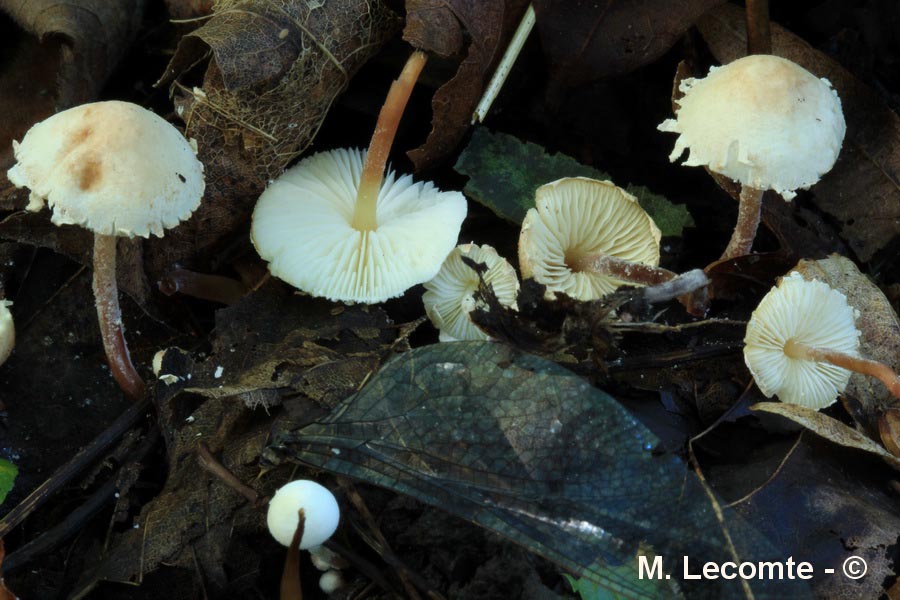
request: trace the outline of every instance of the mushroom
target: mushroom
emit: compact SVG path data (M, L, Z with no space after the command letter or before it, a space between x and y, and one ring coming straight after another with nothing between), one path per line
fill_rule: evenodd
M460 192L441 192L430 182L413 182L412 176L397 176L391 170L384 174L387 156L411 90L425 62L425 55L417 51L412 54L398 80L393 83L380 113L368 152L352 149L341 149L318 153L303 160L269 185L260 198L254 211L251 235L254 245L273 275L312 295L345 302L377 303L402 294L411 287L434 277L448 253L454 248L466 210L466 200Z
M808 189L832 168L839 154L846 129L840 101L828 80L818 78L793 62L772 55L750 55L721 67L711 67L708 76L701 79L689 78L682 81L679 90L685 94L678 101L677 118L664 121L657 129L680 134L669 158L674 162L688 148L689 156L683 164L687 166L705 166L712 171L738 181L741 185L738 219L730 241L722 256L723 260L749 254L759 225L763 192L772 189L786 200L792 199L797 189Z
M300 521L298 513L302 510L305 516L303 532L298 549L305 550L319 546L329 539L336 529L339 522L340 513L336 498L327 488L311 480L297 480L288 483L278 489L269 502L267 514L267 526L274 539L284 546L290 546Z
M9 358L15 344L15 330L13 318L9 308L13 303L6 300L0 300L0 366Z
M519 284L514 268L489 245L462 244L453 249L444 261L437 275L424 285L426 291L422 298L426 312L433 325L440 330L439 338L441 342L469 340L475 341L491 339L472 322L470 315L477 305L474 295L480 284L479 274L462 260L463 255L475 262L484 264L487 269L482 276L486 284L490 284L499 302L503 305L515 308Z
M124 391L133 398L143 397L144 383L132 364L125 340L116 282L116 237L148 237L152 234L162 237L165 230L188 218L200 203L204 188L203 167L196 157L196 149L168 122L146 109L127 102L110 101L81 105L56 114L30 128L21 143L12 142L17 162L6 174L15 186L31 188L28 210L40 211L46 202L52 210L52 223L80 225L95 233L93 286L102 338L112 374Z
M859 357L859 332L855 326L856 312L848 303L845 296L822 281L805 279L796 271L781 280L762 300L752 315L746 330L744 354L745 361L757 385L766 397L777 395L781 401L817 409L831 405L846 388L852 371L876 377L883 382L894 396L900 398L900 378L887 365Z
M547 297L553 299L555 291L580 300L593 300L612 292L621 285L647 285L660 283L674 278L677 274L658 267L661 232L650 217L639 205L636 198L610 182L577 177L561 179L540 187L536 192L535 208L529 210L524 219L519 240L519 261L523 278L533 278L547 287Z

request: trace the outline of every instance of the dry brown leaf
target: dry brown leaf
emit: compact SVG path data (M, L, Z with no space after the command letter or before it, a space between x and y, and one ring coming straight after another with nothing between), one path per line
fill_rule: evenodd
M335 0L327 2L307 2L299 0L217 0L211 20L182 39L160 82L169 82L188 71L211 54L202 88L191 90L176 85L176 110L186 123L186 135L197 140L207 182L205 200L193 217L160 240L151 240L148 267L152 273L161 273L174 262L194 258L246 221L260 191L312 142L332 103L358 69L396 29L396 16L378 0Z
M109 75L122 57L140 24L145 0L118 0L114 3L102 0L0 0L0 10L10 15L21 28L5 42L14 46L0 68L0 168L5 182L5 172L13 163L11 141L22 137L31 125L51 115L54 111L93 100Z
M884 445L894 455L900 457L900 408L889 408L879 417L878 424L879 434Z
M778 402L763 402L752 405L751 409L783 416L824 438L839 445L860 450L878 456L894 468L900 470L900 458L893 455L868 437L837 420L813 409L797 405Z
M840 157L834 168L812 189L817 206L841 222L843 236L862 261L868 261L900 233L900 119L875 93L834 60L782 27L771 24L773 53L794 61L816 75L831 80L841 99L847 124L847 131ZM743 8L727 4L708 12L697 24L713 55L723 64L745 55L746 32Z
M825 282L845 295L849 304L859 312L856 324L861 333L860 340L860 352L864 357L884 363L895 370L900 370L900 322L885 295L847 258L835 254L826 259L818 260L802 260L793 270L800 272L805 279L817 279ZM851 377L845 393L861 402L866 427L873 431L876 418L888 406L892 404L893 397L884 385L873 378L855 373Z
M526 0L406 0L407 20L403 38L417 48L443 56L456 56L464 51L464 40L469 39L469 45L454 77L438 89L432 100L432 129L424 145L407 153L417 171L428 168L451 153L462 139L468 129L473 112L492 73L492 68L505 49L505 43L516 27L527 5Z
M534 5L543 48L556 70L555 79L566 85L575 85L603 77L625 73L656 60L669 49L700 16L724 0L602 0L571 0L564 2L552 0L535 0Z

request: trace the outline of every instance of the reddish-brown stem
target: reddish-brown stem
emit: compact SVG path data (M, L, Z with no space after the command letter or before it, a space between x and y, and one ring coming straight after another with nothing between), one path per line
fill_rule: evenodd
M677 277L676 273L665 269L644 264L629 261L610 255L600 253L585 255L574 259L568 264L574 271L585 272L607 275L626 282L643 285L655 285L669 281Z
M762 203L764 191L746 186L742 186L740 197L738 217L733 234L720 260L726 260L750 254L754 239L760 222Z
M159 291L168 296L178 293L200 299L230 305L234 304L248 292L248 287L241 282L227 277L193 272L185 269L176 268L165 275L158 283Z
M747 54L772 54L772 48L769 13L769 4L768 0L746 0L747 40Z
M364 163L352 222L352 226L359 231L371 231L377 228L376 213L377 200L383 178L386 162L401 118L413 88L428 57L422 52L417 50L412 53L397 80L392 83L384 104L381 109Z
M863 358L854 357L826 348L811 347L790 339L785 346L784 351L786 355L793 358L825 362L858 373L879 379L895 398L900 398L900 377L888 366L879 362Z
M261 499L257 491L247 485L242 481L232 472L214 457L209 449L202 441L197 447L198 460L202 468L217 477L225 484L244 497L252 504L258 506L265 504L267 499Z
M96 234L94 246L94 263L93 288L101 334L108 362L112 375L125 393L135 401L144 397L145 384L132 363L125 339L117 288L116 273L116 237Z
M299 521L286 555L280 588L280 600L302 600L303 596L300 578L300 545L303 535L305 527L305 514L302 508L298 511Z

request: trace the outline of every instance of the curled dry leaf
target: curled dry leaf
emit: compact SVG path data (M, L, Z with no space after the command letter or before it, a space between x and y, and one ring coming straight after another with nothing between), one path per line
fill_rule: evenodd
M889 408L879 417L878 426L880 435L882 442L889 451L896 456L900 458L900 408Z
M900 322L885 295L846 257L834 255L826 259L818 260L802 260L793 270L800 272L805 279L818 279L825 282L845 295L849 304L859 312L856 324L861 333L860 340L860 353L867 358L882 362L896 370L900 370ZM885 386L875 379L854 372L844 393L855 398L862 404L863 424L871 431L877 429L875 422L881 412L892 403L892 396Z
M337 0L326 2L306 2L298 0L220 0L215 4L212 19L182 39L160 82L169 82L190 70L211 52L202 88L188 89L176 84L175 102L177 111L186 123L186 136L197 140L200 157L206 168L206 199L190 220L159 241L152 241L150 272L162 272L167 266L208 249L223 236L245 221L262 188L312 142L332 103L361 65L380 48L396 28L396 16L378 0Z
M654 61L667 51L700 16L724 0L606 0L599 2L592 0L571 0L564 2L549 0L535 0L534 4L542 46L556 70L555 79L563 85L576 85L607 76L625 73Z
M417 170L428 168L451 153L462 139L469 126L471 117L491 74L493 65L502 56L506 42L516 27L527 5L526 0L484 0L476 2L469 0L406 0L407 21L403 37L415 47L446 57L465 54L454 77L438 89L432 100L433 117L432 129L424 145L407 153ZM467 48L463 47L466 39L470 40Z
M48 117L57 110L93 100L108 77L126 51L141 22L145 0L118 0L114 3L103 0L0 0L0 10L10 16L22 28L3 42L11 45L0 68L0 170L5 183L5 172L13 163L11 140L20 140L31 125Z
M773 53L796 62L817 76L829 79L840 96L847 124L847 131L840 157L835 166L813 189L816 205L840 221L842 234L861 260L868 261L900 233L900 118L875 93L834 60L810 46L802 39L776 24L771 25ZM743 8L726 4L706 14L697 24L713 55L723 64L744 56L746 47L746 32Z
M896 469L900 470L900 457L893 455L875 442L858 431L829 416L807 407L779 402L763 402L752 405L750 409L780 415L798 424L824 438L838 445L861 450L879 457Z

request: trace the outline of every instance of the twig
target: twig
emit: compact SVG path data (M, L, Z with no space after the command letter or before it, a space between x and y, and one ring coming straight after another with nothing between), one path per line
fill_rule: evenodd
M76 475L102 455L114 442L139 421L151 403L149 395L132 405L89 444L76 454L71 460L60 467L42 484L0 520L0 538L3 538L33 512L47 501L51 495L64 486Z
M243 482L232 472L214 457L205 443L200 442L197 447L198 461L201 467L215 476L225 484L244 497L255 506L260 506L265 503L268 499L260 499L258 492Z
M798 446L803 436L803 431L800 431L795 442L780 462L778 466L775 470L765 482L755 488L744 496L726 505L726 508L731 508L748 500L754 495L771 483L780 472Z

